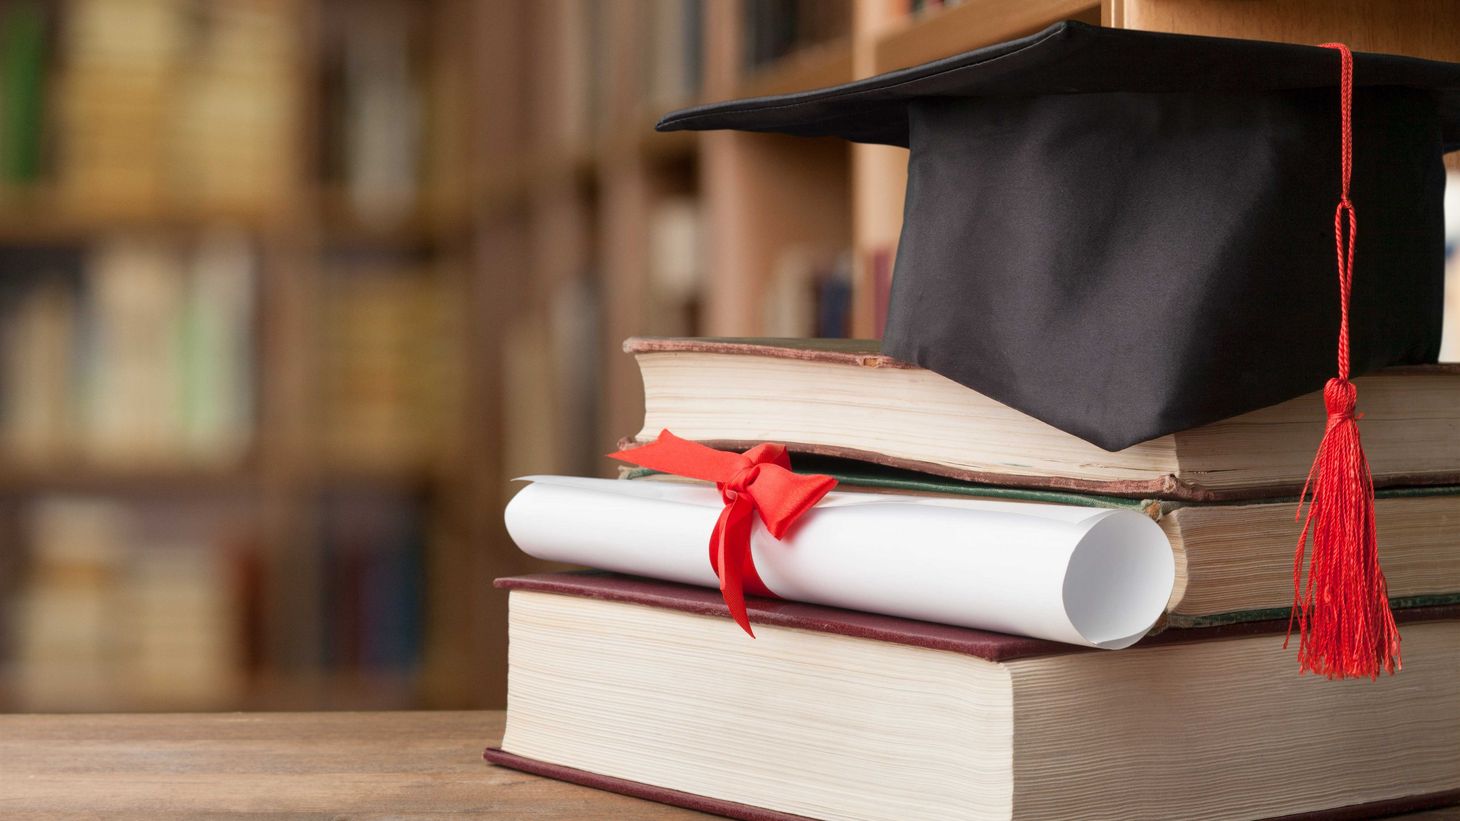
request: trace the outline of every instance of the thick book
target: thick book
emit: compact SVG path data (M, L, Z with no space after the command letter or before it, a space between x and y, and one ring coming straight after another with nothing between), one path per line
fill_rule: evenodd
M843 489L1134 510L1155 520L1170 542L1175 560L1175 581L1161 627L1201 627L1232 622L1286 618L1293 595L1293 554L1298 532L1296 497L1221 503L1203 503L1084 494L1054 490L983 485L844 459L800 455L792 459L796 472L832 475ZM1377 491L1376 514L1382 546L1381 555L1393 608L1460 603L1460 553L1454 549L1456 524L1460 521L1460 486L1386 488ZM685 482L692 481L637 467L622 471L624 479Z
M1124 651L1084 650L1057 643L796 603L751 600L756 640L739 633L715 591L590 572L499 579L510 592L509 712L502 747L486 751L487 760L536 773L743 819L1228 819L1365 816L1460 803L1460 736L1453 728L1460 697L1460 607L1421 608L1404 611L1405 670L1377 681L1331 681L1295 675L1293 655L1283 648L1282 622L1251 623L1198 630L1169 630Z
M666 428L680 436L723 447L746 447L764 441L781 442L795 452L846 457L979 483L1056 489L1130 497L1201 501L1267 497L1301 490L1327 420L1321 395L1316 393L1216 423L1160 437L1116 452L1105 451L936 374L877 353L876 342L851 340L632 338L624 347L638 359L645 388L646 422L634 440L649 441ZM1460 364L1391 368L1357 380L1364 444L1378 486L1460 484Z

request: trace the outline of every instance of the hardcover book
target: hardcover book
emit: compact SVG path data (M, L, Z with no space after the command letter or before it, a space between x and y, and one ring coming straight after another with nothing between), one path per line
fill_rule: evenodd
M936 374L880 354L874 341L848 340L632 338L624 346L637 357L645 386L646 422L634 441L650 441L665 427L682 437L725 448L745 448L765 440L783 443L795 452L846 457L979 483L1053 489L1129 497L1195 501L1265 498L1299 493L1326 424L1322 397L1315 393L1209 425L1167 435L1110 453ZM1460 484L1460 364L1394 367L1358 380L1365 448L1378 486Z
M1165 632L1127 650L1114 652L797 603L751 600L754 641L734 627L716 591L592 572L499 579L510 592L509 712L502 746L485 753L490 762L741 819L1228 819L1367 816L1460 802L1460 736L1454 732L1460 692L1460 607L1406 610L1404 675L1369 681L1330 681L1294 674L1279 621Z

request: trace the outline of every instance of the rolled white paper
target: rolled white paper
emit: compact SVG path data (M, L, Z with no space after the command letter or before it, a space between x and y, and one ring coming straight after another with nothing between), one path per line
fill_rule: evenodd
M1168 540L1152 519L1133 511L1043 504L833 492L800 519L784 540L776 541L756 517L751 548L756 569L768 589L786 599L1112 649L1127 647L1145 635L1163 611L1174 584L1174 557ZM518 547L533 557L708 587L719 587L708 557L709 539L724 502L713 485L533 475L505 509L506 526Z

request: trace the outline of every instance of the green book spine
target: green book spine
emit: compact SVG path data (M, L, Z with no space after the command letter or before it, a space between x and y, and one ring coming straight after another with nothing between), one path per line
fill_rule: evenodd
M1162 511L1161 502L1120 497L1059 491L978 484L846 459L801 455L793 455L793 470L798 473L813 473L833 476L845 490L899 492L969 497L1005 501L1023 501L1086 507L1131 509L1158 518ZM645 468L630 468L621 473L624 479L638 479L656 475L657 471Z
M1190 615L1168 612L1165 628L1203 628L1248 622L1282 620L1289 619L1291 608L1281 607L1203 615ZM1460 592L1453 592L1389 598L1392 610L1460 604Z
M45 63L45 16L40 2L15 2L0 17L0 107L0 176L5 183L22 185L34 182L40 175L44 96L43 91Z

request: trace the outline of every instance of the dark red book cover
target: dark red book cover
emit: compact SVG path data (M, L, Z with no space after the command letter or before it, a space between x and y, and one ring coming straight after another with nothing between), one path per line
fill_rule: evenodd
M490 763L557 780L743 821L815 821L805 817L608 776L519 756L495 747L484 751L484 759ZM1460 804L1460 789L1414 796L1280 817L1274 821L1345 821L1392 816Z
M965 654L997 662L1047 655L1106 651L1041 640L788 601L747 598L751 622L819 631ZM576 571L501 578L495 581L497 587L644 605L718 617L730 618L717 590L596 571ZM483 755L488 762L563 781L744 821L809 821L804 817L603 775L519 756L498 748L488 748ZM1284 817L1283 821L1327 819L1331 821L1375 817L1460 804L1460 789ZM1262 634L1280 635L1287 629L1287 621L1265 621L1195 629L1170 629L1142 641L1137 647ZM1460 604L1395 611L1398 619L1404 623L1460 617Z
M1108 651L1038 639L790 601L747 597L747 606L751 623L806 629L970 655L995 662L1050 655ZM500 588L551 593L650 606L725 618L730 616L718 590L599 571L575 571L500 578L494 584ZM1282 635L1288 628L1287 620L1268 620L1199 628L1169 629L1143 639L1136 647L1265 634ZM1395 610L1396 620L1404 623L1460 617L1460 603Z

